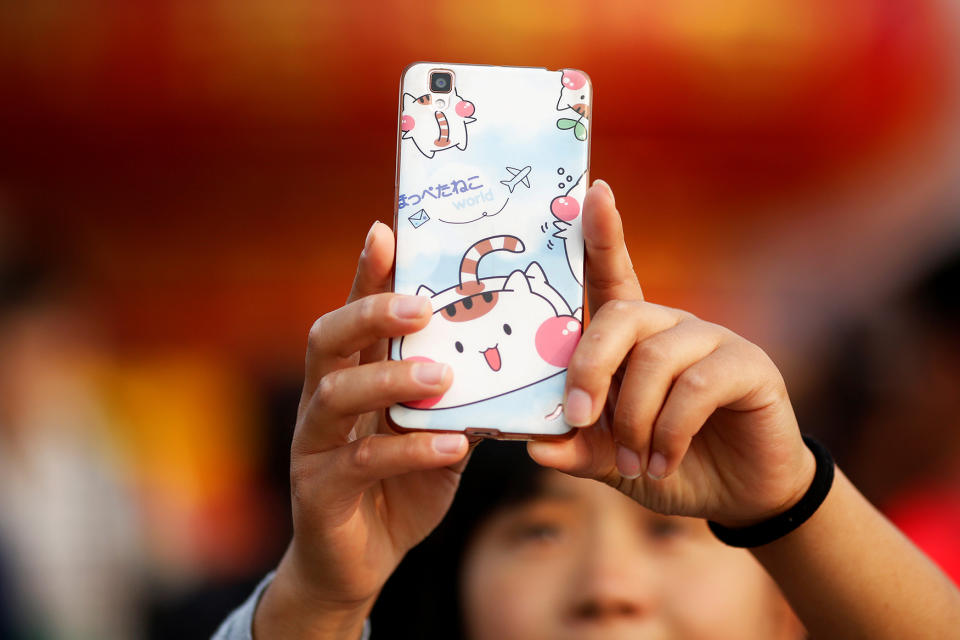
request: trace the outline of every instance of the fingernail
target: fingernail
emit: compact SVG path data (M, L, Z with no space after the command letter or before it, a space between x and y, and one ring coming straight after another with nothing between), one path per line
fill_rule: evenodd
M648 463L647 474L651 479L659 480L663 478L666 472L667 466L667 462L665 456L659 452L653 452Z
M615 198L612 189L607 182L601 179L597 179L592 183L595 185L601 185L606 191L612 202L615 204Z
M363 252L364 255L368 253L373 243L374 235L373 230L379 222L377 219L370 227L366 236L365 241Z
M391 302L391 311L393 315L399 318L404 319L416 318L427 312L429 303L425 297L421 296L397 296Z
M413 368L413 376L416 381L424 385L437 385L441 383L445 375L447 368L447 364L437 363L416 363Z
M618 445L616 456L616 465L619 472L623 477L630 479L637 478L641 473L641 464L638 454L622 445Z
M460 451L466 441L465 435L459 434L442 434L433 438L433 447L437 452L445 454L455 453Z
M592 406L592 400L588 393L581 389L573 388L568 391L564 409L565 421L569 424L576 427L588 426L591 422Z

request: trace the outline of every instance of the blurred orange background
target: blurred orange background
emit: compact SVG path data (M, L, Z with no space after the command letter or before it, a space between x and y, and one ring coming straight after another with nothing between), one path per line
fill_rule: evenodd
M870 314L938 257L960 246L958 175L960 146L958 10L950 0L697 0L631 2L334 2L44 0L0 6L0 256L27 254L60 264L71 285L59 313L86 328L71 348L57 352L90 383L102 413L96 436L133 503L148 592L184 593L209 579L248 579L275 561L287 530L285 496L264 488L267 448L282 450L290 431L272 431L273 390L295 388L310 323L345 300L367 228L374 220L391 221L400 69L416 60L582 68L595 83L591 174L612 184L646 297L720 322L756 341L775 357L796 395L816 384L815 356L829 348L828 335L844 320ZM122 634L151 635L152 623L137 612Z

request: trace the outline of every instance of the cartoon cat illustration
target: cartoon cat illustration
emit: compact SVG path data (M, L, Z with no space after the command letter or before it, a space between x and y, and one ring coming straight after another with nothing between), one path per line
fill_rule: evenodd
M402 139L412 140L419 151L428 158L432 158L437 151L453 148L467 149L467 125L477 120L473 116L475 109L473 103L463 99L454 88L453 93L445 94L425 93L418 98L408 93L403 94L401 123ZM441 110L438 103L442 99L445 105Z
M556 124L559 129L573 129L575 137L581 141L585 141L587 137L587 130L590 114L590 107L588 103L589 92L586 75L579 71L567 69L562 71L560 95L556 107L557 111L572 111L569 116L558 119Z
M460 406L502 395L537 383L565 370L580 336L582 327L582 307L573 311L563 298L549 283L540 265L534 261L523 271L515 270L506 277L477 278L478 265L485 255L497 251L522 252L526 249L519 238L507 234L482 239L471 246L461 258L459 284L436 293L422 284L416 294L430 296L433 315L428 325L419 332L403 337L400 343L400 359L442 362L453 366L455 380L445 395L405 404L413 409L440 409Z
M553 224L557 230L552 236L563 240L568 263L572 274L579 284L583 286L584 258L584 246L582 232L581 208L586 190L585 171L577 181L564 195L556 197L551 201L550 208L551 212L556 219Z

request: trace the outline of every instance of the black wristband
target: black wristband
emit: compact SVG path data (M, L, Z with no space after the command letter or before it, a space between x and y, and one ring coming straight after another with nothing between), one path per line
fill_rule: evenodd
M786 511L765 521L743 528L729 528L708 520L708 526L715 537L729 546L744 548L758 547L774 541L792 532L809 519L821 505L831 489L834 478L834 460L826 448L816 440L809 436L803 435L803 441L813 454L816 462L815 475L809 488L801 499L792 507Z

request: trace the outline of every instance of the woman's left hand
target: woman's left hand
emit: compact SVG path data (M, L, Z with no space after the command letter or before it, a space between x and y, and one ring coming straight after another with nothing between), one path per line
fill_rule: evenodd
M588 191L584 205L584 233L587 265L586 284L592 319L569 363L564 403L565 420L580 429L566 441L534 441L527 448L537 463L574 475L602 480L651 509L664 514L707 518L729 526L746 526L785 511L800 499L811 483L815 467L813 456L803 443L782 377L775 365L760 348L727 329L699 319L687 312L645 302L624 242L621 222L609 187L600 180Z

